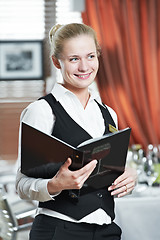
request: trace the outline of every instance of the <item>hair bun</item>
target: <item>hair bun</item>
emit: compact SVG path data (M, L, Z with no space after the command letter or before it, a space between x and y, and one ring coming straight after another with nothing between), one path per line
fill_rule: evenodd
M49 34L49 39L52 44L52 42L53 38L55 34L60 27L62 27L62 25L61 24L57 24L55 25L50 29Z

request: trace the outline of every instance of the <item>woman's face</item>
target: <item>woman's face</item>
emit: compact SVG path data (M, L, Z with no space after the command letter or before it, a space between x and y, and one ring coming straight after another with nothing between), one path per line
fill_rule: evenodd
M94 40L91 36L87 35L82 35L66 40L63 46L63 50L61 56L59 60L60 67L64 82L64 86L71 91L81 89L86 89L94 80L98 70L98 66L99 66L96 48Z

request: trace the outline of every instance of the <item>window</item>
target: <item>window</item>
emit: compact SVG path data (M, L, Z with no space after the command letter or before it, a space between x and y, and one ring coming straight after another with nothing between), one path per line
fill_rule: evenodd
M24 39L43 39L44 37L44 0L1 0L0 3L0 39L7 40Z
M72 22L82 22L81 11L83 11L84 5L85 0L0 0L0 40L38 40L47 39L48 42L48 33L50 28L56 23L64 24ZM36 92L39 97L43 91L44 85L44 81L26 81L0 81L0 98L6 98L9 96L10 98L26 96L30 95L35 96ZM50 75L50 63L48 54L49 49L45 46L49 44L47 42L44 47L45 47L45 53L44 60L46 72L46 76ZM53 84L53 79L59 78L57 71L52 68L52 80L47 80L46 86L49 92ZM34 86L35 91L32 86Z
M82 22L81 13L82 9L83 11L84 5L84 1L82 0L57 0L56 3L56 23L65 24L73 22L77 22L81 23Z

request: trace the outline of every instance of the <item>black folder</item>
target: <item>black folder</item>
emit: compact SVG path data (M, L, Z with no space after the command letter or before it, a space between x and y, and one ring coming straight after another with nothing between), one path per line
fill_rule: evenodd
M69 170L77 170L81 168L88 163L94 159L99 160L96 167L88 179L83 186L93 190L96 189L111 185L118 176L123 173L125 167L131 129L127 128L113 133L106 134L99 138L94 138L87 141L83 143L76 148L64 142L53 136L44 133L22 122L21 143L21 172L26 175L30 177L39 178L52 178L57 172L61 166L67 159L69 156L73 160Z

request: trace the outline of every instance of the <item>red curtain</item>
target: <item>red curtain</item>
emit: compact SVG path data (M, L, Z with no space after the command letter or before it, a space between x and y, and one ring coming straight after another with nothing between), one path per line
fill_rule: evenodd
M97 83L101 97L104 103L110 106L117 112L119 123L119 128L121 129L130 126L132 129L131 144L136 143L142 144L145 148L149 143L156 144L160 143L160 1L156 0L86 0L86 9L84 13L82 12L83 22L93 27L97 33L97 35L102 51L100 58L100 68L97 77Z

